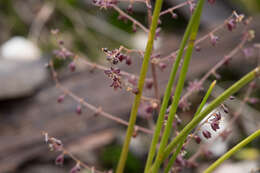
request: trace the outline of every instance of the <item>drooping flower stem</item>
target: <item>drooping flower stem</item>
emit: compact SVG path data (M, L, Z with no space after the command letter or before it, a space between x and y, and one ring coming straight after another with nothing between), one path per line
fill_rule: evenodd
M260 129L258 130L249 136L238 144L231 149L221 157L208 167L204 172L205 173L210 173L215 169L223 162L236 152L255 139L259 136L260 136Z
M134 127L136 120L137 113L141 98L144 84L146 75L148 68L149 62L151 55L153 47L153 43L155 38L156 33L156 29L158 24L159 15L161 10L163 0L157 0L155 4L155 6L153 14L152 21L148 38L148 42L147 43L142 66L138 83L138 92L135 97L131 112L129 123L123 147L121 153L119 163L118 162L116 173L123 173L128 153L130 141L134 131Z

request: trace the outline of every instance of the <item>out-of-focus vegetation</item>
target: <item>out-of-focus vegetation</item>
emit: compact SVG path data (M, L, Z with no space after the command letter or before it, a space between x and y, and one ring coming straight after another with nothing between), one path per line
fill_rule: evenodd
M36 39L38 44L44 52L51 52L55 44L54 39L50 34L50 30L53 29L58 28L62 33L61 37L66 41L66 45L76 52L84 53L88 58L95 59L99 54L101 48L105 46L110 47L115 47L121 44L129 45L130 43L125 40L125 38L130 39L133 33L132 28L132 23L130 22L125 23L122 21L117 20L118 15L115 11L108 9L100 9L92 5L90 0L85 1L81 0L48 1L32 0L26 0L22 1L18 0L13 0L9 1L3 0L0 3L0 23L1 27L0 38L0 44L15 35L25 36L33 37L32 24L38 20L37 15L38 17L40 10L44 8L44 4L46 8L45 13L50 13L45 22L40 30L40 35L37 35L38 39ZM184 17L177 10L178 16L178 20L172 20L170 15L166 15L161 19L163 22L161 27L163 27L164 31L175 32L178 28L182 29L185 27L186 21ZM247 11L252 14L260 11L260 1L256 0L243 0L237 1L231 0L226 3L238 6L242 9ZM147 23L145 16L146 11L142 11L142 7L134 8L135 10L134 17L141 22ZM111 35L108 33L109 27L118 29L122 32L118 35ZM166 0L163 7L165 9L171 6ZM98 25L94 24L93 21L97 21ZM126 3L124 7L128 7Z

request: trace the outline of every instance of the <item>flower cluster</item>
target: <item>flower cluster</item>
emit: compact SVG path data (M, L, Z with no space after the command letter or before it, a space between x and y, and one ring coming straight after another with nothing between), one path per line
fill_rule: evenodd
M188 86L187 90L190 91L202 91L203 89L203 88L200 82L196 79L194 81L190 81L188 84Z
M64 161L64 157L66 152L61 141L60 140L53 137L49 137L47 133L43 133L43 134L45 138L45 142L48 144L51 151L57 151L62 152L56 157L55 161L56 165L63 165ZM71 168L70 173L79 173L81 170L81 166L79 162L77 162L74 167Z
M59 48L61 49L55 50L54 49L53 54L58 58L66 60L64 59L69 58L73 56L74 54L70 51L64 47Z
M106 70L104 71L105 75L106 75L113 81L111 85L110 86L111 88L112 86L115 90L119 88L122 88L121 83L122 85L121 78L120 69L111 67L109 70Z
M62 151L63 149L63 145L61 141L62 140L57 139L53 137L49 137L47 133L44 133L45 141L48 145L51 151Z
M117 49L111 50L111 51L106 48L101 49L103 50L103 51L107 56L107 60L113 65L115 65L119 63L120 62L126 61L124 62L128 65L131 65L132 63L130 56L124 54L119 51L121 50Z

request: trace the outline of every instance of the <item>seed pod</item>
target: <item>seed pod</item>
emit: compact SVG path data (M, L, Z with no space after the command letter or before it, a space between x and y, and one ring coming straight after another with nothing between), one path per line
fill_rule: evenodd
M130 57L128 55L126 59L126 64L129 65L133 64L132 63L132 61Z
M58 103L62 103L64 100L65 96L63 95L62 95L58 97L57 101Z
M215 131L217 131L217 129L220 129L219 125L219 121L214 121L214 119L212 123L211 121L211 125L210 123L212 129Z
M194 135L194 139L197 144L200 144L201 140L201 138L200 137L196 135L195 137Z
M207 139L211 138L211 133L207 130L203 130L205 131L202 131L203 136Z

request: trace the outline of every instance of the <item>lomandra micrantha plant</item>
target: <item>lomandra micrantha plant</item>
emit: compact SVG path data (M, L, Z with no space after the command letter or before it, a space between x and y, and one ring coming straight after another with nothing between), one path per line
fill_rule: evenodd
M145 3L147 8L148 13L149 29L119 8L117 0L93 0L94 5L104 8L111 8L119 12L119 20L130 20L133 24L133 30L136 31L138 27L148 34L148 39L145 51L129 49L122 46L118 49L112 50L105 48L102 50L107 56L107 60L112 64L110 68L99 65L86 61L85 64L95 69L99 69L104 70L106 76L110 78L112 82L111 86L115 89L125 89L135 94L135 98L133 103L129 121L128 122L107 113L103 110L88 103L60 84L51 61L49 64L52 74L58 88L62 90L64 94L57 99L60 104L65 97L69 96L79 103L76 109L77 114L82 114L82 106L93 110L95 114L100 115L115 121L128 127L125 138L119 161L115 173L123 173L124 171L130 144L132 137L137 135L138 130L153 136L152 138L144 172L151 173L164 172L179 171L176 168L197 166L190 160L184 160L180 154L190 140L193 139L198 143L202 140L195 134L200 127L199 123L213 111L220 108L226 112L228 111L223 103L240 89L255 79L260 76L260 67L257 67L227 89L220 95L208 104L206 108L202 109L205 105L217 81L212 82L192 119L174 138L170 138L174 131L173 124L176 120L176 114L178 106L184 108L188 106L187 99L191 92L201 89L203 82L211 75L215 75L218 79L217 69L224 64L227 64L236 53L241 50L246 42L251 40L254 36L254 32L247 28L251 19L243 20L244 16L234 12L224 23L202 38L196 39L205 0L200 0L195 4L194 0L189 0L181 4L161 12L163 0L156 0L153 11L149 0L139 1ZM208 72L204 75L202 79L191 84L190 90L181 97L192 53L194 49L199 50L195 45L204 40L209 38L213 46L218 43L218 38L214 33L225 26L230 32L240 23L244 23L246 29L243 34L241 41L237 46ZM187 26L178 50L165 57L157 58L154 54L153 44L159 33L157 26L160 21L160 16L169 13L175 18L174 10L186 5L189 5L192 15ZM64 148L60 140L48 137L48 133L45 133L46 141L52 149L62 152L56 159L56 164L62 164L64 155L68 155L76 162L75 167L71 168L71 173L79 172L82 167L96 172L100 172L82 162ZM156 123L153 128L149 129L135 125L137 116L141 101L147 101L151 104L146 108L146 112L149 113L157 109L159 114ZM159 103L156 68L164 69L167 65L163 62L170 58L175 58L173 63L166 88L164 92L162 103ZM230 156L260 135L260 130L257 130L230 150L209 166L205 171L208 173L212 171ZM122 71L115 66L119 63L125 62L128 66L132 64L131 53L138 53L143 59L141 70L138 76ZM75 71L76 67L75 61L77 60L78 56L66 49L61 41L59 44L59 49L55 53L58 58L72 58L72 62L68 65L71 71ZM220 129L219 123L222 117L220 112L213 113L210 122L208 118L204 123L209 123L214 132ZM154 99L143 96L143 91L144 87L150 88L154 85L156 98ZM170 107L169 104L174 83L178 69L180 71ZM151 63L153 76L152 80L145 77ZM211 133L205 129L201 134L207 139L211 138ZM133 11L132 3L135 1L130 1L127 11L131 14ZM208 3L214 4L214 1L208 0ZM225 131L222 135L227 135L229 131ZM123 77L128 77L127 83ZM195 133L190 133L196 128ZM53 31L55 35L58 31ZM178 166L173 165L178 163Z

